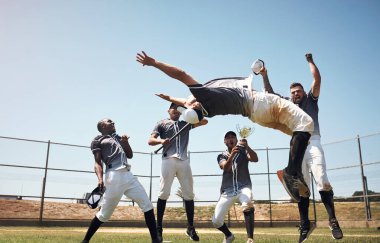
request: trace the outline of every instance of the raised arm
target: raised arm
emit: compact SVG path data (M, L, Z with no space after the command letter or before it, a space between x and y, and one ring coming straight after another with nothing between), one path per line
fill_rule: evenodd
M174 97L164 94L154 94L157 96L163 99L172 103L177 104L175 105L185 106L186 104L187 99L186 98L182 98Z
M308 54L305 54L306 59L309 65L310 70L313 77L313 83L312 81L311 91L314 97L319 97L320 94L321 78L319 70L315 64L311 53L306 53Z
M263 82L265 91L269 93L274 94L273 88L272 87L269 81L268 74L267 75L267 70L264 66L260 71L260 75L261 74L263 78Z
M191 85L197 84L199 83L183 70L179 68L166 63L160 62L149 56L143 51L141 52L143 53L137 53L136 60L136 61L141 63L144 67L145 65L149 66L152 66L160 70L169 76L180 81L186 85L188 86Z

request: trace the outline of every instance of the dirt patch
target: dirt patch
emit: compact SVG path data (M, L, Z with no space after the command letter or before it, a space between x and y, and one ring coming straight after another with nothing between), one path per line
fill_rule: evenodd
M89 208L86 204L55 202L49 202L45 201L44 205L43 216L44 219L89 220L93 218L97 211ZM2 219L38 219L40 212L40 201L26 200L0 200L0 214ZM284 203L282 204L255 204L255 220L269 220L271 216L273 220L299 220L297 203ZM350 221L361 220L365 220L364 214L363 203L356 203L340 202L335 204L337 215L339 220L346 220ZM135 206L118 206L112 216L111 220L144 220L144 215L136 204ZM215 206L200 206L195 208L195 221L207 221L211 220ZM168 207L165 212L164 219L169 220L186 220L186 214L183 207ZM229 216L231 220L244 220L243 214L239 205L234 205L230 210ZM372 213L372 220L380 220L380 203L371 203ZM316 206L318 220L328 220L326 211L320 202ZM313 219L314 217L313 205L310 203L310 218ZM270 206L272 212L270 215Z

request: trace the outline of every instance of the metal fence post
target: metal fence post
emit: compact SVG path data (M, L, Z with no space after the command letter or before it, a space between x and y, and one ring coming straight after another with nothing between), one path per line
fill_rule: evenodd
M269 201L269 206L270 222L270 227L274 226L273 225L272 218L272 209L271 190L270 176L269 159L269 151L267 146L266 150L267 162L267 168L268 184Z
M153 158L153 154L151 151L150 156L151 157L150 160L151 158L150 163L150 182L149 195L149 199L152 200L152 176L153 178L152 172Z
M49 158L50 146L50 140L48 140L47 155L46 157L45 172L43 180L42 190L41 201L40 207L39 224L41 225L42 223L43 215L44 199L45 195L46 181L48 165Z
M361 147L360 138L358 134L357 137L358 147L359 153L360 165L361 171L361 175L363 190L363 200L365 204L365 209L367 221L370 221L371 219L371 213L370 206L368 198L368 193L367 189L366 178L364 175L363 161L362 158Z

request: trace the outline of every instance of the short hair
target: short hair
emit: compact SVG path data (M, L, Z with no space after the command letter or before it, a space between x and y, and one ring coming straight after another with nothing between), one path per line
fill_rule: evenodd
M100 120L97 124L97 128L99 132L102 132L102 127L104 119Z
M174 103L171 103L169 109L177 109L178 105Z
M294 88L295 87L299 86L303 89L301 90L304 90L304 88L301 83L297 82L295 82L290 85L290 89Z

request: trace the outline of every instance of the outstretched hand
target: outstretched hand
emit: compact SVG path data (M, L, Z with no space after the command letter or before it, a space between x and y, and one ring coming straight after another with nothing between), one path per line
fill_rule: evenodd
M141 65L142 63L144 67L146 65L149 66L153 66L155 64L156 60L153 58L149 56L143 51L141 52L143 53L137 53L136 57L136 61L141 63Z
M154 94L157 96L167 101L170 101L170 96L165 94Z

